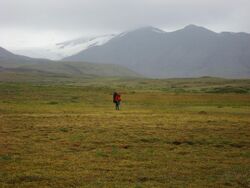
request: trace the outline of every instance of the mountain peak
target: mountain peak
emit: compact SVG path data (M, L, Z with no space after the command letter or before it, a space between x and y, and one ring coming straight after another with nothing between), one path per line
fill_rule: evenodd
M185 25L184 29L192 29L203 28L203 27L192 24L190 24L186 26Z
M196 31L203 32L213 32L214 34L214 32L210 30L205 28L205 27L198 26L193 24L189 24L191 25L188 25L181 30L187 31L191 31L192 32Z
M152 26L144 26L146 27L142 27L135 30L133 31L146 31L153 32L162 33L166 32L164 31Z
M141 35L139 36L146 35L151 35L156 33L158 34L162 34L166 33L166 32L157 28L150 26L144 26L146 27L142 27L135 29L125 32L121 33L118 35L116 36L119 38L126 36L135 35Z

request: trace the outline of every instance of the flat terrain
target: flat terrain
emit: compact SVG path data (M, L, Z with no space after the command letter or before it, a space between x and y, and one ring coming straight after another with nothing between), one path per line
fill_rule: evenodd
M153 80L141 79L107 79L74 80L53 83L47 82L37 82L33 80L18 83L11 80L0 82L0 187L144 187L250 187L250 80L229 80L209 78L193 79ZM121 111L115 111L112 101L112 93L115 90L121 91L123 100Z

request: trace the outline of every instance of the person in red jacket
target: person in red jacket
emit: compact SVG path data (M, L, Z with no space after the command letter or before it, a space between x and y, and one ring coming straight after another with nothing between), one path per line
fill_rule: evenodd
M113 101L115 104L115 108L116 110L120 110L121 96L119 93L115 92L114 91L113 97Z

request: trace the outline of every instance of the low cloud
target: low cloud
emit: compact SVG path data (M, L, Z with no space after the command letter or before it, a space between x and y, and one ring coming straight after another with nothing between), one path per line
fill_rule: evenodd
M44 34L53 33L55 40L59 40L65 36L65 38L72 38L76 36L89 35L118 32L142 26L150 25L167 30L172 30L183 27L188 24L195 24L204 26L216 31L228 30L238 32L242 31L246 32L250 32L250 0L244 0L231 1L227 0L210 0L208 1L194 0L118 0L44 0L0 0L0 25L2 29L0 32L0 47L4 40L4 44L9 42L1 37L11 30L9 38L14 41L18 37L26 37L26 35L36 37L36 33ZM20 34L20 30L26 33L25 36Z

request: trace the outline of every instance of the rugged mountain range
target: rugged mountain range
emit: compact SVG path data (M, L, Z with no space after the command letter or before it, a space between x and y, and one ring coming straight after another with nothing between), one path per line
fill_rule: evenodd
M250 77L250 34L244 33L234 33L228 32L216 33L205 28L193 25L189 25L182 29L172 32L166 32L153 27L147 27L119 34L115 36L103 44L87 48L76 54L62 59L65 61L83 61L99 63L110 63L125 66L146 76L162 78L177 77L187 77L210 76L234 78L241 78Z
M84 62L69 62L55 61L44 59L39 59L22 56L14 54L1 47L0 48L0 74L5 72L22 73L27 73L38 74L43 73L43 75L60 74L60 75L83 76L89 76L87 77L96 76L105 76L109 77L113 76L124 77L138 77L139 75L133 71L127 68L123 67L119 65L103 64L96 64Z

